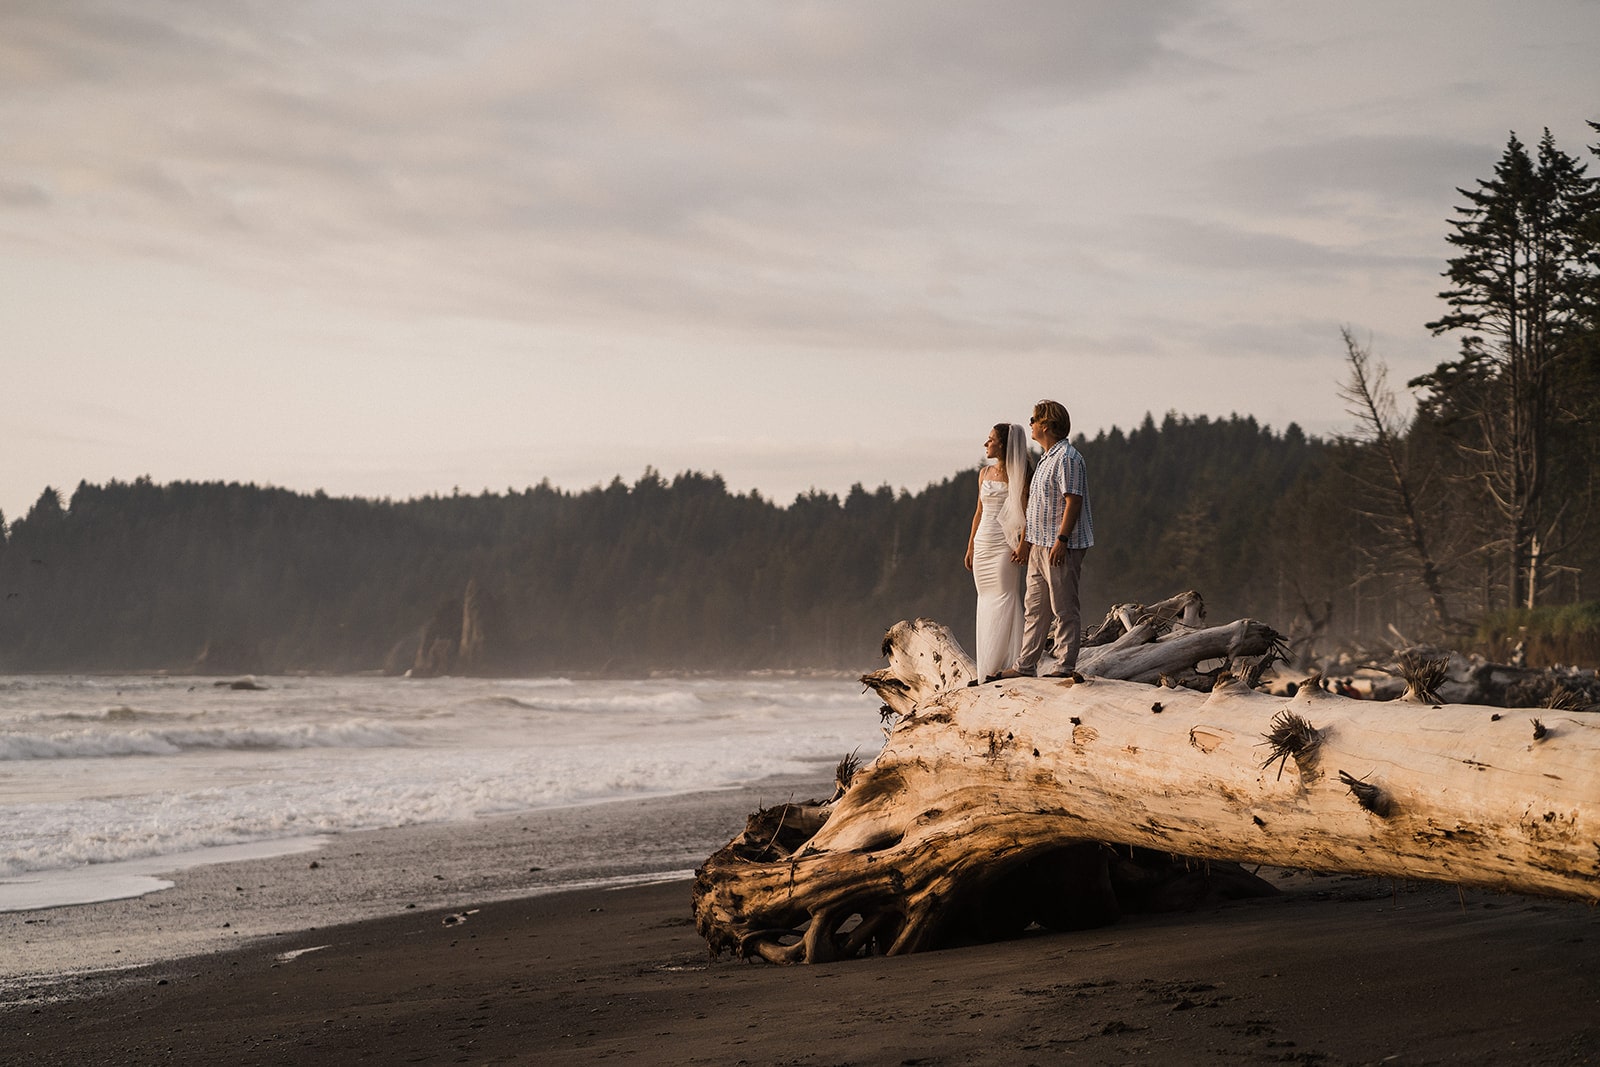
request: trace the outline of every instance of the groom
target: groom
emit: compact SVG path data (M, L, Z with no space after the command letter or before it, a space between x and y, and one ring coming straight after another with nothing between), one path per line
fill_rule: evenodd
M1037 402L1030 420L1031 437L1044 451L1031 481L1026 516L1025 543L1028 553L1024 605L1025 618L1021 651L1015 664L1002 673L1002 677L1034 676L1049 634L1058 665L1053 677L1074 674L1082 638L1079 602L1079 584L1084 556L1094 542L1085 463L1081 454L1069 443L1070 417L1064 406L1053 400Z

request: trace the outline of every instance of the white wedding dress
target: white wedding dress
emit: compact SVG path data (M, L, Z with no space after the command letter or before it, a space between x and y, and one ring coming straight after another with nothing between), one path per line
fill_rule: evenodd
M973 573L977 594L976 661L979 680L985 679L1011 666L1019 654L1022 636L1024 568L1011 562L1012 549L1002 526L1001 517L1007 498L1007 483L995 479L979 481L979 494L982 512L973 543Z

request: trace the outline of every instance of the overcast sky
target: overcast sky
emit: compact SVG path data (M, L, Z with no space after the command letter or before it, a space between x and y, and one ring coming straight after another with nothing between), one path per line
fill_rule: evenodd
M19 518L43 489L118 478L234 480L391 498L552 482L570 488L694 468L786 502L807 488L920 487L976 464L990 423L1023 420L1039 397L1064 400L1081 431L1138 424L1145 413L1249 414L1277 429L1343 430L1341 324L1353 326L1399 383L1454 354L1455 340L1430 338L1457 188L1488 177L1512 130L1531 146L1545 128L1595 170L1586 118L1600 120L1600 1L1086 2L463 0L4 0L0 29L0 511Z

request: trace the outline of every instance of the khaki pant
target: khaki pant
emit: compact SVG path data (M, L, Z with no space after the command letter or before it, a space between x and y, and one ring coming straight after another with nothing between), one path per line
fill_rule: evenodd
M1082 630L1079 602L1079 583L1086 549L1068 549L1060 566L1051 566L1049 562L1050 547L1030 544L1024 595L1024 627L1021 650L1014 669L1025 674L1035 673L1049 636L1051 648L1062 670L1075 669L1082 640Z

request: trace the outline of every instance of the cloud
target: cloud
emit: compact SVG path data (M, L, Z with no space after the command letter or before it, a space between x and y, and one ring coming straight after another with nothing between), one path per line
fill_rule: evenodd
M49 89L10 109L34 127L0 177L11 188L38 189L61 241L158 253L266 280L274 273L393 296L409 306L461 312L480 302L497 315L634 315L646 329L685 312L758 330L830 319L849 331L874 323L894 334L908 312L905 286L921 286L919 230L938 222L921 192L938 183L944 139L965 123L985 121L1021 98L1080 99L1103 93L1164 61L1163 37L1193 9L1189 3L1039 6L1015 0L981 10L900 3L510 5L440 10L437 5L292 3L266 8L109 0L24 4L8 22L8 90ZM902 273L879 292L873 278L887 265Z
M1279 282L1289 279L1303 283L1324 283L1348 278L1352 274L1394 273L1436 269L1437 261L1423 257L1385 252L1362 244L1346 245L1334 240L1314 240L1275 230L1179 216L1164 215L1137 217L1127 225L1131 244L1151 260L1177 264L1214 276L1218 272L1231 272Z
M0 181L0 204L16 208L38 208L47 206L50 202L50 195L39 184L29 181Z
M1208 192L1216 200L1254 211L1330 214L1355 210L1370 216L1403 217L1420 209L1433 209L1453 195L1453 186L1441 183L1441 175L1458 175L1458 183L1465 184L1491 164L1498 151L1497 146L1419 135L1348 135L1312 142L1277 145L1228 157L1218 162ZM1437 220L1429 218L1427 224L1437 227Z
M1083 128L1081 110L1151 81L1212 83L1228 73L1190 47L1213 6L1187 3L1039 5L1021 0L975 9L897 3L476 5L287 3L269 9L102 0L31 5L9 48L21 83L45 70L55 89L23 111L39 125L2 179L52 211L51 239L204 265L259 287L310 286L374 313L478 315L652 335L781 338L788 344L953 352L1052 348L1074 334L1051 292L1088 294L1170 284L1172 271L1283 271L1307 281L1380 264L1351 233L1334 240L1289 226L1202 217L1209 204L1295 216L1384 187L1405 150L1400 139L1354 138L1248 153L1197 171L1197 201L1171 204L1130 166L1126 133ZM971 153L1016 153L1037 153L1021 175L975 170ZM1112 181L1124 188L1083 192L1112 196L1087 211L1072 199L1072 183ZM1420 189L1429 161L1416 156L1407 180ZM1219 283L1209 276L1183 283L1193 292Z

